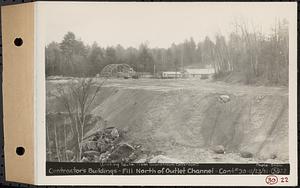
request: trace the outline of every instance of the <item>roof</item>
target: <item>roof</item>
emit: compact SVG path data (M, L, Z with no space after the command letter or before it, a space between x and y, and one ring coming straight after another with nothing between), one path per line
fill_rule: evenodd
M207 69L185 69L185 71L189 74L211 74L215 73L214 69L210 68L209 69L205 68Z

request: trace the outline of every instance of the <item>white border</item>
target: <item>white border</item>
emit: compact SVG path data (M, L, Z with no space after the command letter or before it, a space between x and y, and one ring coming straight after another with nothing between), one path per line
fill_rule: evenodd
M196 185L219 186L223 185L228 186L234 186L238 185L243 186L266 186L265 179L266 175L232 175L228 176L222 175L206 175L202 176L196 175L172 176L171 175L157 176L109 176L105 175L99 176L45 176L46 169L45 168L46 154L45 147L46 143L45 132L45 73L45 53L44 55L46 25L43 21L46 16L43 11L47 6L48 3L60 3L62 6L66 3L76 3L74 2L35 2L35 21L36 25L35 29L36 45L35 50L36 54L35 63L36 68L35 83L35 97L36 105L35 111L36 115L35 120L35 133L36 137L35 143L36 161L35 182L39 185L162 185ZM297 98L297 2L281 2L284 11L289 11L289 47L290 51L289 56L290 61L289 72L289 156L291 171L291 175L289 175L289 183L283 184L279 182L276 186L297 186ZM260 2L266 6L280 2ZM101 2L76 2L79 6L83 3L88 3L92 4ZM246 3L237 2L246 6ZM283 177L278 175L278 178ZM137 4L133 2L130 4ZM180 3L183 5L187 3ZM218 2L220 5L222 2Z

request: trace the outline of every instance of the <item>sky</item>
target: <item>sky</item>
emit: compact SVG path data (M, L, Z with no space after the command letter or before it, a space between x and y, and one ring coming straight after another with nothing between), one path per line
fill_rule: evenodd
M68 31L72 31L80 39L86 44L92 44L96 41L101 47L114 46L120 44L125 47L137 47L142 43L147 42L149 46L153 48L158 47L165 48L169 47L172 43L179 43L191 37L197 42L208 36L213 40L218 33L227 36L233 29L233 24L235 21L249 23L249 30L257 29L265 33L269 33L276 20L284 18L290 19L294 3L261 3L256 2L254 3L202 3L197 2L191 3L172 3L168 2L160 3L122 3L70 2L40 2L38 10L42 17L41 22L44 28L46 45L53 41L60 42Z

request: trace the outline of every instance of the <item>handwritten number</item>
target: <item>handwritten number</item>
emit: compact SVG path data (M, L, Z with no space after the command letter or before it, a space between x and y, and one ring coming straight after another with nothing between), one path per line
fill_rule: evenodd
M288 181L288 177L281 177L281 182L283 183L287 183Z

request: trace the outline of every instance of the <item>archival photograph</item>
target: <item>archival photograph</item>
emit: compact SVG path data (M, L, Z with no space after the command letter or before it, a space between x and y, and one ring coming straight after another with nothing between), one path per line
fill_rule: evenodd
M182 4L178 3L84 3L79 6L74 2L55 7L55 13L49 13L45 19L47 30L45 42L46 114L46 162L110 163L269 163L280 164L289 162L289 21L284 13L280 13L280 6L271 6L267 7L254 3L244 6L237 4L229 6L225 4L193 3Z

